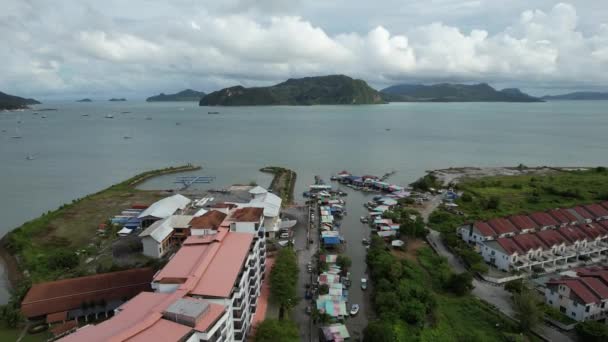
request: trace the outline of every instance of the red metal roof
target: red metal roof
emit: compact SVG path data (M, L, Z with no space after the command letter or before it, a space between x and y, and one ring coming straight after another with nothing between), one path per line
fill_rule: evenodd
M570 224L577 221L573 216L573 215L568 212L564 213L563 210L559 209L553 209L548 212L555 220L561 224ZM567 213L570 216L566 216ZM572 215L573 219L570 218Z
M527 252L530 250L541 248L541 249L545 249L548 247L534 234L522 234L512 237L512 238L516 244L520 247L522 251Z
M496 219L489 220L488 223L498 234L516 233L519 231L518 230L511 222L504 218L494 218Z
M606 234L605 230L598 225L592 224L584 224L575 226L577 228L581 231L585 233L590 239L595 239L598 237L606 235Z
M198 229L217 229L228 214L215 210L211 210L198 217L194 217L189 224L191 228Z
M259 222L263 214L264 209L256 207L244 207L246 208L241 208L234 211L228 220L235 222Z
M573 210L578 214L585 219L590 219L592 220L596 218L597 217L586 210L586 209L581 206L577 206L571 209L572 210Z
M547 229L549 230L544 230L537 233L535 235L549 247L567 242L565 238L556 231L552 229Z
M520 230L525 230L534 229L538 228L538 226L531 218L526 215L516 215L509 217L509 219L513 224L514 226Z
M529 217L539 225L543 227L550 226L557 226L558 224L559 223L548 214L544 212L537 212L529 215Z
M547 282L553 284L561 284L569 287L572 292L579 298L580 298L583 303L588 304L598 302L600 298L587 288L580 279L576 278L571 278L569 279L561 279L553 281Z
M155 272L150 268L140 268L130 270L106 273L42 283L34 284L28 292L21 304L21 310L26 317L35 317L68 310L80 308L83 302L97 302L101 300L109 301L132 297L143 291L150 290L150 282Z
M492 228L485 222L481 221L476 221L474 224L474 228L479 231L480 234L487 237L490 236L495 236L497 235L496 231Z
M595 203L595 204L586 205L583 207L597 218L604 217L608 217L608 210L603 207L599 204Z
M602 299L608 299L608 285L603 282L598 278L590 277L581 277L580 279L582 280L585 285L589 288L597 295Z
M580 229L569 226L565 227L562 227L556 230L565 237L568 241L572 243L576 241L580 241L585 240L587 239L587 235L583 232Z
M500 238L495 241L507 252L507 254L511 255L515 253L523 254L522 250L521 249L512 239L513 238Z

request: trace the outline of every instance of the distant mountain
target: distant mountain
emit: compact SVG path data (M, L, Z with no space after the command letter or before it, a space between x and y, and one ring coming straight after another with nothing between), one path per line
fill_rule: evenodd
M166 94L162 93L158 95L149 97L145 100L148 102L175 101L200 101L206 94L202 92L195 91L191 89L187 89L180 92L173 94Z
M30 98L31 99L24 98L17 96L11 95L1 92L0 93L0 110L5 109L11 110L16 109L23 109L28 107L28 105L40 104L40 102Z
M565 94L557 95L547 95L542 97L542 99L547 100L608 100L608 92L573 92Z
M124 98L112 98L107 101L116 102L126 101L126 99Z
M92 102L92 100L88 98L86 98L82 99L75 102Z
M381 92L387 101L396 102L542 102L542 100L524 93L516 88L509 88L498 91L486 83L471 85L442 83L433 85L405 84L392 86L381 90Z
M344 75L328 75L330 76L308 77L297 79L289 79L282 83L267 87L260 87L246 88L242 86L235 86L210 93L200 100L199 105L204 106L235 106L258 105L294 105L367 104L379 104L384 102L380 93L369 86L365 81L353 79Z

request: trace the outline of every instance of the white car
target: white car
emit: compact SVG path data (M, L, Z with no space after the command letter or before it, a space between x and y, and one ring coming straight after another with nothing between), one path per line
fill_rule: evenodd
M355 316L359 311L360 308L358 304L353 304L351 307L350 314L351 316Z
M366 290L367 288L367 280L366 278L362 278L361 281L361 288L362 290Z

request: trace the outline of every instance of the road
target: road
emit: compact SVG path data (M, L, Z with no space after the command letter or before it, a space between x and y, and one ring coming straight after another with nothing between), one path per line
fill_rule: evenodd
M493 305L500 311L507 316L515 319L515 312L512 306L511 293L505 290L503 286L496 285L488 282L479 280L474 278L473 281L474 288L471 293L478 298L487 302ZM429 228L429 233L426 238L438 254L444 256L453 270L458 273L466 271L465 265L447 249L440 236L440 232L433 230ZM558 329L548 325L544 324L537 328L536 332L553 342L560 342L573 341L570 337L562 333ZM440 196L435 196L430 202L428 206L421 212L426 222L431 212L441 203Z

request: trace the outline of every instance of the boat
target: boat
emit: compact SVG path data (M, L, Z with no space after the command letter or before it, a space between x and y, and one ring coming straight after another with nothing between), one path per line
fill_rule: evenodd
M361 288L362 290L366 290L367 288L367 280L366 278L362 278L361 281Z
M221 114L219 112L215 111L209 111L208 114Z
M146 120L152 120L152 118L148 116L147 118L146 116Z
M360 221L363 223L367 223L369 222L369 218L365 216L361 216L363 217L360 217Z
M128 139L132 139L132 137L128 135L127 135L123 137L123 139L128 140Z
M360 308L358 304L352 304L350 312L350 315L353 316L357 315L357 312L358 314Z
M83 117L87 117L90 115L88 114L82 114Z
M16 129L15 135L14 135L10 138L17 139L21 139L22 137L21 133L20 132L18 126Z
M26 160L30 160L30 161L35 159L35 155L33 154L29 154L26 156Z
M44 114L40 117L43 118L47 118L47 116L48 115Z
M105 118L112 119L114 118L114 115L110 114L107 114L105 117Z
M182 124L180 122L176 122L176 126L180 126Z

